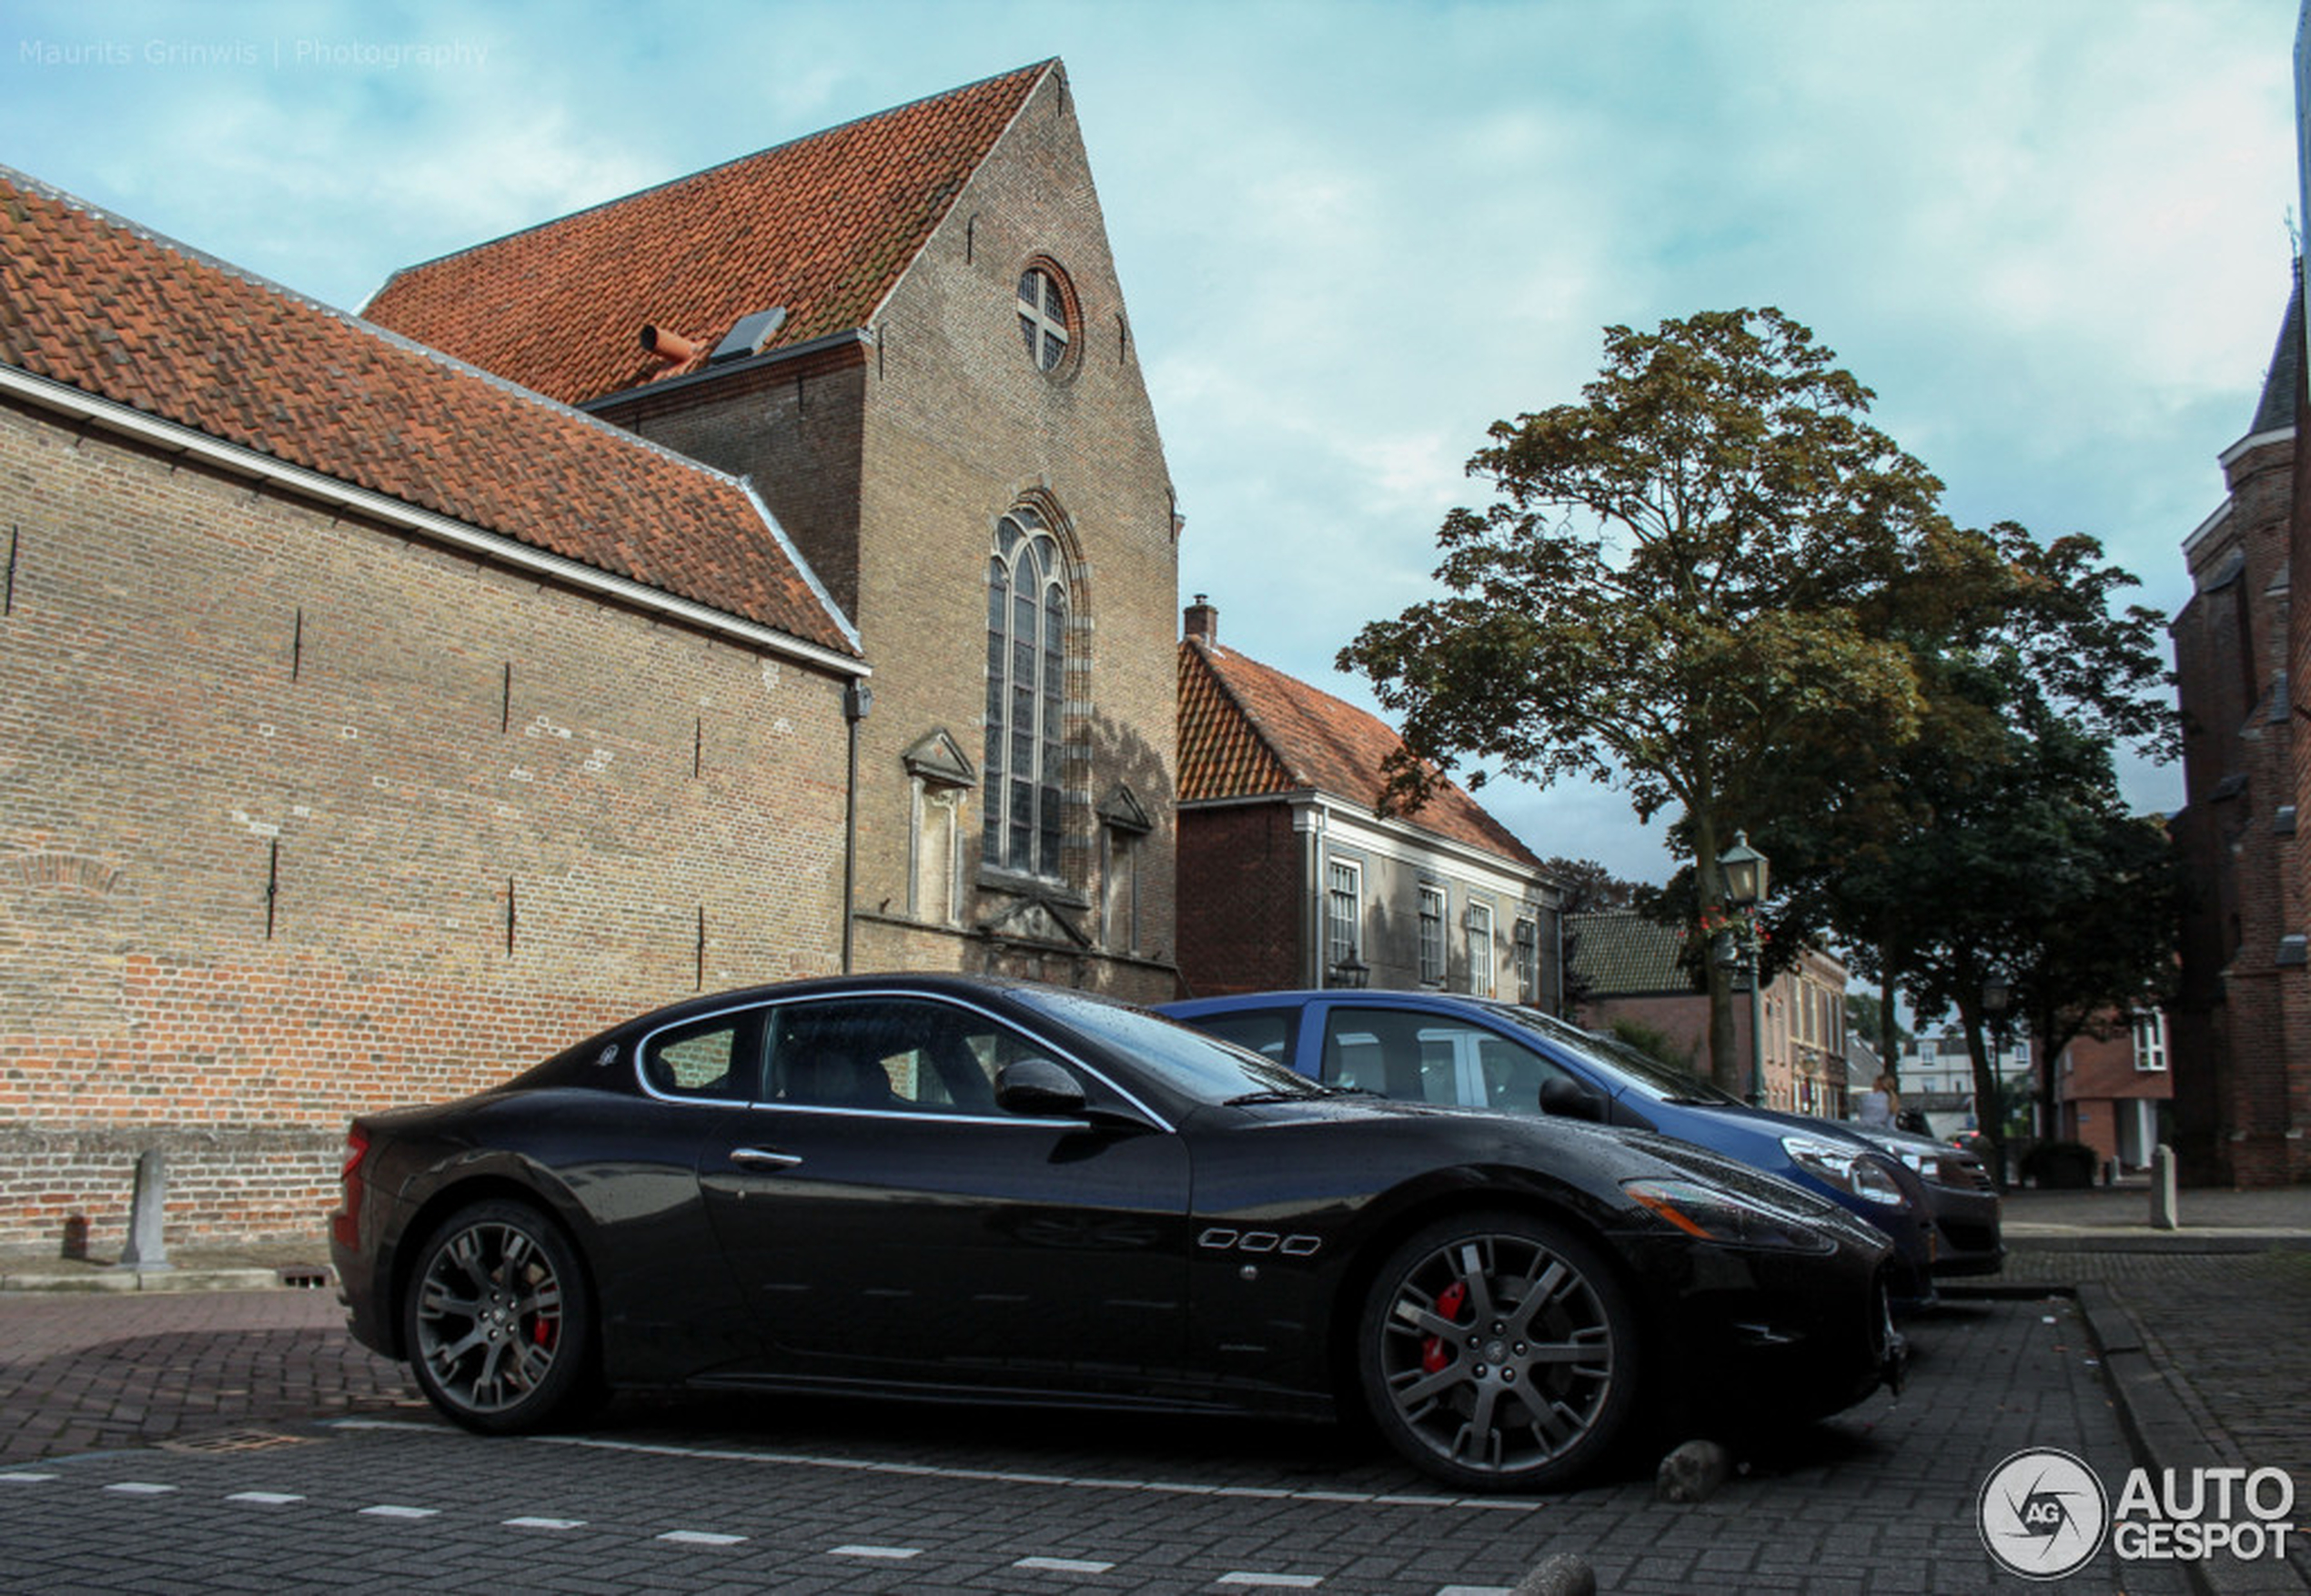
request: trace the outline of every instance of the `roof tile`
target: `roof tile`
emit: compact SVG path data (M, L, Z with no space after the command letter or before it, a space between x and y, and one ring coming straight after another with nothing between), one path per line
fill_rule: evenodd
M1053 59L813 135L396 273L364 310L368 318L572 405L704 367L710 350L747 314L783 307L788 316L767 351L864 327L1034 88L1060 65ZM701 348L691 362L669 367L641 348L638 335L647 323L681 334Z
M156 235L0 166L0 363L711 608L846 655L859 652L846 621L832 610L743 483Z
M1211 642L1191 638L1180 643L1179 701L1180 802L1317 791L1366 806L1378 808L1387 783L1385 761L1403 746L1401 738L1378 718L1305 682ZM1445 780L1419 810L1401 817L1430 832L1536 868L1539 859L1458 785Z

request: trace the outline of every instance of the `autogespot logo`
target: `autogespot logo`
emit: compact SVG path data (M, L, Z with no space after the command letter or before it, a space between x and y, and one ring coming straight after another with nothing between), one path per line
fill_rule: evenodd
M2052 1581L2070 1575L2091 1561L2108 1540L2121 1561L2209 1561L2224 1555L2241 1562L2285 1559L2296 1495L2292 1477L2277 1468L2203 1467L2186 1470L2132 1469L2114 1508L2096 1472L2074 1455L2048 1448L2015 1452L1990 1474L1977 1500L1977 1526L1985 1549L2001 1567L2027 1580Z
M2092 1560L2102 1548L2110 1524L2109 1500L2100 1479L2085 1462L2064 1451L2040 1448L2015 1453L1996 1468L1985 1480L1977 1502L1978 1529L1986 1550L2001 1567L2025 1579L2047 1581L2066 1577Z

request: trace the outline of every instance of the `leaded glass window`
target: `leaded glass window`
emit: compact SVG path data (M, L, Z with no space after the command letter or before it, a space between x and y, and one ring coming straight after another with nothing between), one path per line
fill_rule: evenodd
M1059 875L1063 826L1062 782L1068 601L1064 558L1056 541L1034 510L1023 507L1002 518L988 568L988 620L984 858L991 865L1046 877Z

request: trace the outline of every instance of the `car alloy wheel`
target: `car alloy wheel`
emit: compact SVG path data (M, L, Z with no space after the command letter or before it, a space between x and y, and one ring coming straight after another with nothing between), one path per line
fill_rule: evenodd
M1360 1330L1360 1363L1367 1399L1384 1435L1416 1467L1466 1489L1539 1488L1571 1478L1604 1456L1625 1426L1633 1403L1638 1355L1634 1317L1620 1283L1589 1246L1555 1225L1514 1213L1461 1216L1431 1224L1410 1237L1384 1263L1367 1296Z
M463 1427L505 1433L541 1427L570 1409L582 1390L590 1349L585 1293L576 1254L557 1227L536 1209L514 1201L489 1201L463 1208L437 1229L422 1252L405 1305L405 1338L419 1385L437 1409Z

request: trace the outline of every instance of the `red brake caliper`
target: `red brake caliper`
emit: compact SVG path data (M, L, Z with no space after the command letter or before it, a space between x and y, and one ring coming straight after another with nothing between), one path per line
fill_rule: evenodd
M1433 1374L1442 1371L1452 1360L1454 1353L1442 1338L1430 1335L1423 1343L1422 1366L1425 1372ZM1456 1323L1466 1301L1467 1294L1465 1283L1455 1281L1437 1298L1435 1307L1439 1317Z
M532 1337L534 1343L542 1348L550 1348L553 1342L556 1321L541 1316L533 1324Z

